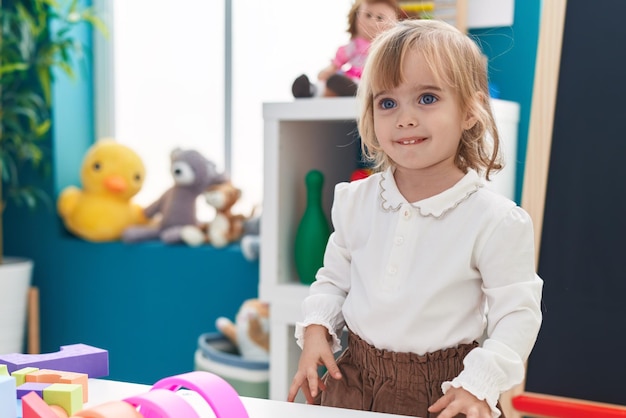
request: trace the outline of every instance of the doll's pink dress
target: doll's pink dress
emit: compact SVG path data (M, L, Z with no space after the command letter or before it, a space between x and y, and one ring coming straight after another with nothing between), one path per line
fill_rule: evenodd
M355 37L347 44L338 48L335 58L332 60L332 64L338 68L347 76L356 81L360 80L363 69L368 53L371 42L361 37Z

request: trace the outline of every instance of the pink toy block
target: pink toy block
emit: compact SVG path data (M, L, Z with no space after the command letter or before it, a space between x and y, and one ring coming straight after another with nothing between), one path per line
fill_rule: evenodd
M45 401L34 392L32 392L22 397L22 418L58 418L54 411L47 405Z
M38 396L43 397L43 393L44 389L51 385L48 383L43 383L27 382L17 387L17 399L21 399L26 395L31 392L35 392Z
M248 418L247 412L237 393L231 385L219 376L208 372L200 371L196 371L161 379L153 385L151 390L164 389L172 391L176 391L181 388L189 389L198 393L211 407L217 418Z
M63 408L69 417L83 408L83 401L82 386L79 384L70 384L54 383L44 390L43 398L46 403L50 405L57 405Z
M129 403L122 401L111 401L88 409L84 409L75 414L72 418L76 417L87 418L143 418L143 416Z
M144 418L200 418L192 406L174 392L166 389L154 389L146 393L124 399L124 401L136 407L140 407L140 411Z
M88 402L88 374L63 371L44 369L35 371L26 375L26 382L51 383L81 384L83 388L82 390L83 396L83 402Z
M16 416L16 402L15 404L16 390L15 379L9 376L0 376L0 417L15 418Z
M83 344L75 344L73 345L61 346L59 352L42 354L24 354L16 353L0 355L0 363L7 365L9 372L13 373L13 371L29 366L45 369L61 370L79 373L85 373L91 378L99 378L108 376L109 372L109 366L108 351L87 345Z

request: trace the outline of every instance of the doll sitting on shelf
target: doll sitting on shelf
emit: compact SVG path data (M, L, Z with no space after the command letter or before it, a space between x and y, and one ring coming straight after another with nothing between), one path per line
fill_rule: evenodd
M355 0L348 14L348 32L351 36L348 44L339 47L334 58L328 66L319 72L318 79L323 87L313 84L305 74L298 76L292 85L292 93L295 98L304 98L318 96L331 97L344 96L355 96L358 85L371 42L378 34L389 27L404 15L396 0Z

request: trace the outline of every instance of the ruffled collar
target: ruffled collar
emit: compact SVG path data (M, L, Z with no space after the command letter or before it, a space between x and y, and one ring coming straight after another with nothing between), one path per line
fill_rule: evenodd
M430 216L437 218L441 218L448 212L456 207L474 193L485 185L475 170L469 170L467 174L458 182L452 187L434 196L409 204L416 209L420 215L425 217ZM405 204L409 203L401 194L398 189L393 174L393 170L390 168L380 174L380 179L379 183L381 206L384 211L389 212L396 212Z

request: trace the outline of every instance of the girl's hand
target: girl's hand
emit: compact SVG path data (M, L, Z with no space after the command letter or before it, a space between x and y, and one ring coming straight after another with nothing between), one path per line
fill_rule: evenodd
M429 412L435 413L441 411L437 418L451 418L461 414L465 414L467 418L492 418L492 413L488 403L484 400L480 400L469 392L462 388L453 388L448 389L447 393L428 408Z
M326 328L320 325L308 325L305 331L303 350L300 359L297 371L292 381L288 395L288 401L293 402L299 390L302 390L307 402L311 404L318 393L318 390L325 390L325 387L318 375L318 366L324 365L332 377L336 379L341 379L341 374L336 363L328 341L330 337Z

